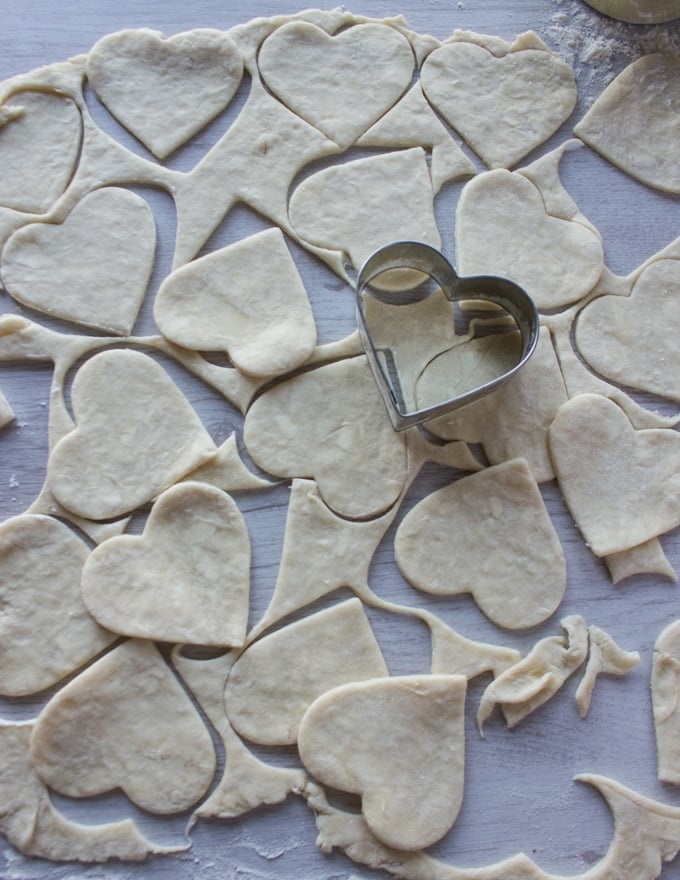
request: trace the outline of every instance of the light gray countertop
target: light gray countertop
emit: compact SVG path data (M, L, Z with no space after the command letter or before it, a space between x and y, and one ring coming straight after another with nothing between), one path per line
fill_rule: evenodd
M468 712L465 802L455 827L432 853L460 867L482 866L523 851L547 871L567 876L585 871L607 852L613 827L606 805L591 788L572 780L580 772L600 773L653 798L680 807L680 789L658 783L649 685L653 642L665 626L680 615L680 587L658 577L637 577L613 587L603 563L588 552L554 484L542 488L568 558L568 587L564 603L549 622L527 633L506 633L490 624L467 597L436 600L428 604L465 635L528 650L541 636L560 634L559 619L577 612L612 635L623 648L640 651L643 660L625 679L604 677L597 683L589 716L581 721L573 697L579 676L575 676L552 701L511 732L494 716L481 739ZM680 23L650 28L624 25L604 18L578 0L358 0L347 9L376 18L402 13L415 31L445 38L458 28L511 38L530 28L575 68L580 92L579 105L569 121L536 156L568 138L575 123L610 79L629 62L647 51L680 49ZM193 847L188 853L140 864L92 866L50 864L23 858L0 844L0 877L33 880L40 878L183 878L256 880L294 878L347 880L383 876L356 865L339 852L324 856L316 847L314 817L301 800L292 797L283 805L263 808L236 821L199 823L192 832ZM4 0L0 33L0 80L89 50L99 37L122 28L149 27L169 35L196 27L226 29L257 16L298 12L303 7L290 0L194 0L190 4L152 0ZM625 275L680 235L680 203L631 180L586 148L567 153L562 164L562 180L582 211L602 233L607 264L615 274ZM17 423L0 434L0 516L23 512L37 495L44 476L50 375L47 369L0 365L0 386L17 413ZM275 578L283 534L288 488L279 488L268 493L239 497L255 545L251 621L255 622L266 606ZM371 610L369 616L393 674L427 671L430 641L424 627ZM83 803L55 796L55 801L70 818L90 822L132 815L151 839L165 844L182 841L186 817L154 818L142 814L116 793ZM392 554L393 527L381 545L371 571L371 584L380 595L408 605L424 601L399 575ZM314 303L322 341L341 338L355 326L350 290L338 297L320 293ZM239 416L197 381L186 379L188 394L214 437L221 440L239 425ZM174 224L166 196L147 193L160 232L152 292L170 269ZM435 204L446 252L454 259L452 238L454 206L462 184L446 186ZM250 232L259 222L240 207L213 239L214 246ZM327 290L337 285L330 272L295 251L307 286ZM443 470L431 467L410 493L406 509L449 478ZM5 718L33 717L35 705L29 700L0 703ZM680 572L680 539L677 530L661 539L666 553ZM258 755L289 764L292 754L260 749ZM136 330L153 332L151 312L147 306ZM474 708L486 681L470 687L470 706ZM659 875L665 880L678 876L678 860ZM3 293L2 312L19 308Z

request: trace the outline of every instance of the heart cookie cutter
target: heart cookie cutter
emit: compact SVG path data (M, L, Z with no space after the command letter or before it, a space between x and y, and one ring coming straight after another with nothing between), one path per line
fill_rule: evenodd
M368 258L360 269L355 283L357 322L365 352L395 430L400 431L438 417L467 405L492 392L518 372L535 350L539 331L539 318L534 302L524 289L508 279L495 276L460 277L446 257L432 246L416 241L398 241L381 247ZM427 356L424 362L418 352L418 331L422 334L426 347L437 334L442 338L442 307L451 311L453 340ZM446 389L433 401L418 393L423 377L438 361L437 380ZM400 354L397 343L405 339L408 352ZM465 348L472 342L475 347L469 354L467 363ZM468 325L464 333L458 334L459 324ZM434 306L424 306L427 299Z

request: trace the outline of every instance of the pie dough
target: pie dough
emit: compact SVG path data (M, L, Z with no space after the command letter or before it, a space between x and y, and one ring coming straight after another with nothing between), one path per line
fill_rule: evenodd
M585 717L588 713L596 680L600 674L619 675L624 675L640 662L640 656L638 652L628 652L621 649L611 637L597 626L590 626L588 630L589 650L588 657L584 674L575 694L575 698L581 717Z
M621 169L642 182L667 192L680 193L680 165L675 148L680 132L678 117L680 106L680 56L658 53L639 58L622 71L598 98L585 116L575 127L574 134Z
M524 460L517 459L463 478L435 492L416 505L400 523L395 540L395 558L402 573L413 585L426 592L442 596L469 592L484 613L497 624L512 629L534 626L546 620L560 604L566 588L566 563L560 542L538 488Z
M680 621L675 621L664 629L655 642L654 649L651 685L653 711L657 748L657 768L658 778L667 783L680 784Z
M384 845L397 850L419 850L436 842L450 829L458 813L463 796L465 677L429 675L393 677L343 685L326 692L311 705L303 717L298 734L298 747L305 767L324 784L361 795L363 815L370 830Z

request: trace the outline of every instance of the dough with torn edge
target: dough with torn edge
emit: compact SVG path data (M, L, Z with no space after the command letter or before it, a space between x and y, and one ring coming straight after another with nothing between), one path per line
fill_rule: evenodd
M494 465L519 456L526 459L535 478L539 483L554 479L554 471L548 448L548 430L560 406L568 399L562 375L548 329L541 328L535 353L519 372L488 396L459 410L426 423L427 432L446 440L460 439L472 443L481 442L488 460Z
M418 147L337 164L313 174L302 182L291 194L289 209L291 226L303 242L347 254L357 271L375 249L396 240L417 240L440 248L440 237L434 214L434 193L424 150Z
M576 104L577 92L574 74L571 68L548 48L533 32L522 34L511 45L497 38L457 31L452 39L433 51L423 64L421 80L425 94L435 107L490 167L510 167L549 138L570 115Z
M477 720L480 732L496 705L500 705L508 727L513 727L529 714L541 706L557 692L571 675L585 662L588 649L588 630L582 617L575 615L564 618L561 623L567 635L544 638L536 643L529 653L517 663L504 672L488 685L482 696L477 714Z
M332 688L345 683L388 676L388 670L359 598L355 598L303 618L286 626L248 646L236 661L228 677L224 700L229 721L238 733L251 741L266 745L286 745L295 743L301 718L315 699Z
M306 291L280 229L271 228L204 256L174 271L163 281L154 303L154 318L163 335L178 345L201 351L224 351L239 370L255 377L275 376L292 370L304 363L312 353L316 344L316 326Z
M363 816L346 812L330 805L322 790L310 786L305 793L307 804L314 811L319 835L317 841L319 847L325 854L339 848L356 862L377 870L382 869L403 880L471 880L515 880L527 878L534 880L554 880L555 875L544 871L523 852L493 864L473 869L447 864L425 852L404 853L385 846L373 835ZM671 862L680 848L680 811L677 807L647 798L611 779L593 774L581 774L574 779L592 785L605 800L611 812L614 824L614 836L605 856L584 873L572 876L572 880L611 880L615 878L654 880L659 876L664 862Z
M402 573L410 583L425 592L440 595L452 595L469 592L482 611L496 624L511 629L534 626L546 620L560 604L566 588L566 562L562 548L537 484L524 460L516 459L462 478L432 493L417 504L400 523L395 539L395 558Z
M392 506L399 496L407 479L406 441L403 436L394 431L365 357L361 356L324 365L280 382L258 397L246 414L244 429L244 443L255 463L265 471L281 477L314 477L325 504L342 516L366 518L378 515Z
M93 551L83 567L81 586L84 601L93 617L110 630L123 635L160 641L221 646L241 646L245 639L249 606L250 572L250 542L245 522L236 504L230 496L218 489L198 482L182 482L163 492L154 503L142 535L123 535L107 540Z
M660 780L675 784L680 784L680 621L676 620L664 629L657 639L654 648L651 684L651 690L657 749L657 775Z
M595 298L579 313L575 327L576 347L588 364L597 372L613 382L653 393L680 402L680 361L675 330L680 299L680 259L659 259L650 263L640 272L629 296L607 295Z
M8 240L2 253L2 279L7 292L18 302L52 316L119 335L130 335L137 316L153 269L156 238L153 214L144 199L128 190L112 186L88 192L61 223L36 223L21 227Z
M99 40L90 51L87 58L87 77L97 96L112 114L159 159L164 159L201 129L229 104L241 81L243 70L243 61L237 46L227 33L210 29L197 29L165 38L161 33L146 29L129 29L110 34Z
M5 520L0 526L0 657L0 693L9 697L36 693L55 684L102 651L115 639L115 635L99 626L89 613L82 600L79 588L82 570L90 552L86 543L64 523L47 516L25 514Z
M103 862L112 859L140 861L151 855L181 851L187 847L167 847L154 844L142 835L131 819L98 825L74 823L62 816L53 805L48 789L38 777L30 759L29 744L34 722L9 723L0 721L0 744L3 760L0 776L0 830L23 855L57 861Z
M324 785L361 795L363 815L370 830L384 844L397 850L414 851L429 846L443 837L455 822L463 798L465 677L456 675L421 675L394 677L342 685L320 696L304 714L298 736L298 746L303 763L309 772Z
M258 54L258 66L265 84L284 104L343 148L349 147L373 123L387 112L411 84L415 61L413 51L406 37L389 25L373 22L356 24L332 36L314 23L293 20L279 27L264 41Z
M677 526L680 522L680 436L674 431L656 428L636 430L618 404L598 394L581 394L561 407L550 429L550 447L560 488L571 513L585 540L595 555L606 556L634 547Z
M147 502L191 471L215 456L216 447L193 408L165 370L150 357L130 349L115 349L97 353L78 370L72 386L72 399L76 428L67 434L56 444L49 457L47 475L49 486L56 500L68 510L87 519L100 520L120 516Z
M680 56L660 53L640 57L627 67L609 84L575 128L574 134L611 162L633 177L648 185L667 192L680 193L680 167L676 147L680 134Z
M75 102L63 95L51 91L24 90L13 92L0 107L0 166L2 170L0 181L0 206L27 213L40 214L47 212L66 187L73 174L78 159L82 130L81 117Z
M465 275L496 275L509 278L522 286L533 299L539 309L555 309L580 300L594 288L604 269L603 251L600 236L580 221L550 215L546 210L541 192L535 184L522 174L499 169L479 175L464 185L456 210L456 249L459 274Z
M589 652L584 674L575 693L575 698L581 717L586 717L590 706L593 691L597 677L601 674L605 674L623 676L640 662L640 656L638 652L628 652L621 649L609 635L597 626L589 626L588 630Z
M237 443L236 434L232 433L218 448L214 458L190 473L183 480L194 481L212 485L226 492L244 491L271 488L272 482L258 476L247 468L240 456Z
M152 813L165 814L180 812L190 807L204 795L214 776L216 760L212 739L200 716L161 655L150 641L129 640L116 647L81 673L53 696L38 717L31 738L31 760L41 780L54 790L71 797L94 796L120 787L133 803Z
M635 547L604 557L604 561L609 571L612 583L616 584L627 578L640 574L657 574L677 583L678 577L671 563L665 553L658 538L652 538Z
M290 792L301 793L307 785L307 774L300 768L277 767L260 760L251 753L234 731L226 715L224 699L225 683L235 658L236 651L211 659L192 659L184 655L182 645L172 649L172 663L192 692L222 741L226 754L226 763L222 776L208 796L195 810L190 820L189 827L199 818L234 818L262 805L283 802Z

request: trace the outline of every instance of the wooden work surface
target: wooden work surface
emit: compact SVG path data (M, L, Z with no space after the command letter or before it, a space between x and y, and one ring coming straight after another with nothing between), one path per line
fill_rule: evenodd
M564 603L552 620L530 632L506 633L489 623L465 596L429 604L464 635L528 650L541 636L560 634L560 618L577 612L612 635L623 648L641 652L642 661L625 679L603 678L597 683L589 716L581 721L573 697L579 676L575 676L551 702L510 732L495 715L481 740L474 725L474 710L485 682L470 685L465 803L454 829L432 853L459 867L481 867L523 850L547 871L566 876L586 871L606 853L614 829L605 804L591 788L572 780L581 771L603 774L660 801L680 806L680 789L658 783L649 684L653 642L663 628L680 615L680 586L657 577L638 577L613 587L603 563L588 552L554 484L545 486L544 495L568 557L568 587ZM25 859L0 844L0 878L23 880L160 878L266 880L344 880L382 876L354 864L342 854L323 855L315 846L315 820L302 801L292 797L285 805L261 809L236 821L199 823L192 833L193 848L185 854L136 864L95 866L63 865ZM415 31L445 38L456 28L511 38L531 28L576 69L580 92L579 107L559 133L536 156L568 138L573 126L608 81L629 62L645 52L680 47L680 23L649 28L622 25L597 14L579 0L356 0L348 9L377 18L402 13ZM229 28L254 17L300 11L294 0L194 0L190 4L155 0L61 0L4 0L0 33L0 80L87 51L99 37L122 28L149 27L169 35L196 27ZM567 153L562 165L563 182L581 210L602 232L608 268L623 276L680 235L680 204L625 177L588 149ZM0 516L22 513L38 494L45 471L50 371L21 365L0 366L0 386L17 414L17 421L0 434ZM288 489L284 487L239 498L254 543L252 622L263 612L274 583L282 541ZM321 341L340 338L354 328L352 295L325 268L295 250L307 287L319 291L314 301ZM369 616L393 674L427 671L430 641L424 626L370 610ZM116 793L83 803L55 796L55 801L67 816L86 823L132 815L153 841L180 844L187 817L154 818L144 815ZM371 584L380 595L408 605L424 601L403 579L393 561L394 527L380 546L371 573ZM196 380L184 378L193 403L218 441L240 426L238 414ZM168 197L147 193L159 228L158 258L150 289L153 293L171 266L175 220ZM462 184L452 184L438 196L436 207L446 253L453 258L453 214ZM216 246L262 227L249 211L239 208L211 242ZM450 477L438 468L429 468L408 497L406 509ZM32 699L1 703L5 718L34 717L37 707ZM680 538L677 531L663 537L664 550L680 572ZM290 752L259 749L259 756L288 764L295 760ZM154 332L148 304L135 331ZM679 876L678 859L659 875L665 880ZM19 310L3 293L2 312Z

